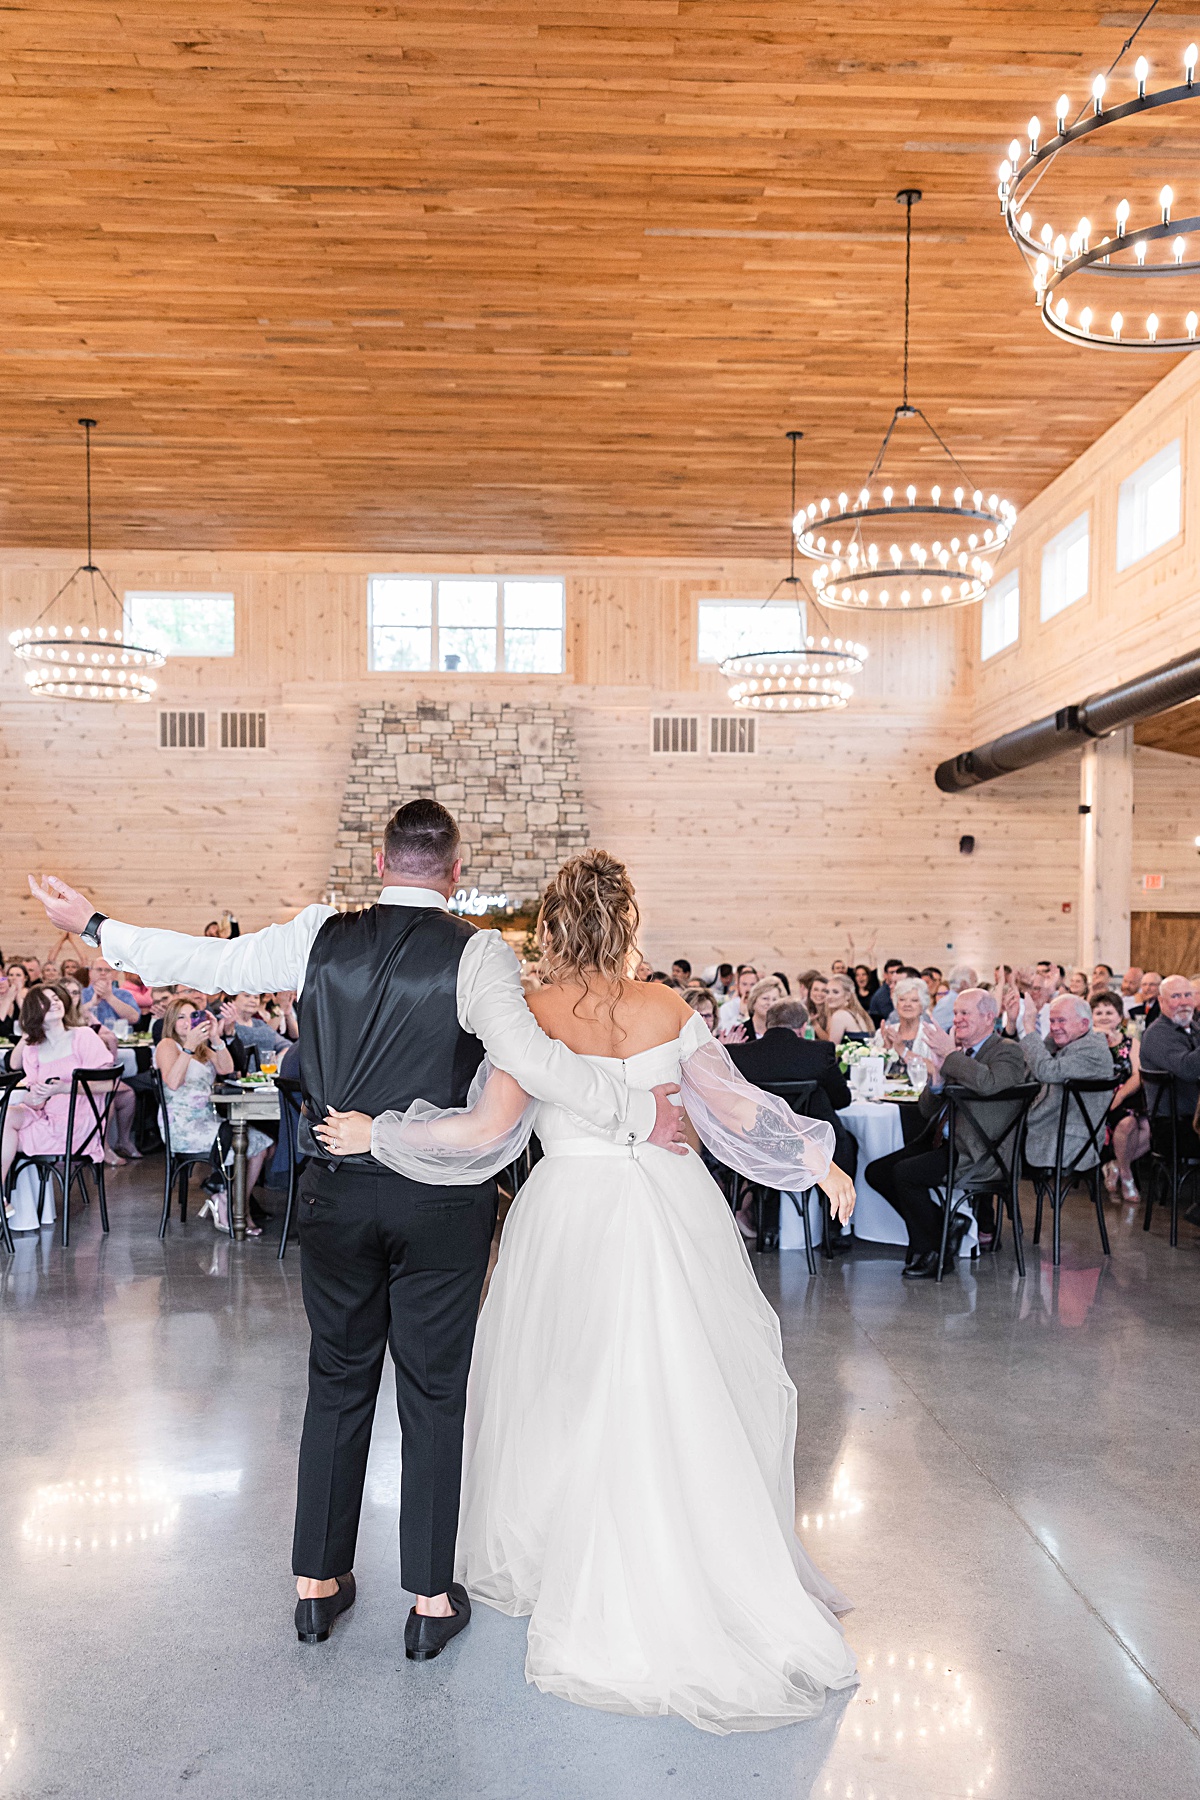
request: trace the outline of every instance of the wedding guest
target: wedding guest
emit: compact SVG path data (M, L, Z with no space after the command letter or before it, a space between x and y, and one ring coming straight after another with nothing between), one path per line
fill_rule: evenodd
M954 1002L958 994L968 988L977 987L979 978L976 970L968 965L957 965L951 970L946 994L938 1000L932 1010L932 1019L944 1032L952 1028Z
M781 985L786 996L790 996L791 992L791 986L788 976L782 971L773 971L772 975Z
M1123 975L1120 987L1124 1013L1128 1014L1132 1006L1136 1003L1141 982L1143 978L1144 970L1135 966L1129 966Z
M1055 1163L1062 1100L1061 1085L1068 1080L1103 1080L1112 1074L1112 1059L1107 1041L1092 1028L1092 1012L1089 1000L1070 994L1058 994L1049 1005L1049 1030L1044 1040L1038 1033L1034 997L1026 996L1020 1022L1020 1042L1029 1078L1042 1083L1043 1090L1030 1108L1026 1130L1025 1157L1029 1166L1045 1170ZM1069 1163L1082 1150L1079 1169L1092 1168L1098 1159L1096 1150L1088 1148L1088 1127L1078 1105L1068 1107L1063 1142L1064 1163ZM1112 1095L1102 1093L1080 1096L1089 1118L1094 1124L1107 1113Z
M1158 971L1145 971L1143 976L1133 1005L1127 1009L1127 1016L1136 1021L1141 1029L1148 1026L1160 1015L1159 993L1164 979Z
M692 966L688 960L678 957L671 965L671 978L672 984L682 991L686 991L691 984L692 972Z
M162 1079L173 1151L205 1156L215 1174L222 1169L219 1151L214 1147L221 1122L211 1097L217 1076L233 1074L233 1061L223 1041L217 1020L210 1014L201 1014L188 998L175 997L164 1010L162 1036L153 1056ZM247 1164L247 1195L258 1184L264 1162L273 1145L271 1139L251 1126L248 1137ZM201 1216L210 1216L217 1227L228 1231L229 1193L227 1184L202 1207ZM261 1236L261 1228L248 1222L248 1235Z
M1089 993L1090 985L1086 972L1078 968L1073 968L1068 971L1066 982L1067 992L1076 997L1087 998Z
M5 969L0 967L0 1041L10 1043L17 1040L21 999L14 977Z
M733 966L724 961L717 966L714 981L707 983L717 997L722 1000L729 997L734 978Z
M787 990L777 976L767 976L756 982L747 996L748 1018L746 1022L745 1035L747 1040L753 1041L763 1036L767 1028L767 1015L770 1007L780 1000L787 998Z
M652 965L642 956L637 964L634 975L634 981L641 983L648 983L654 979L654 973Z
M36 956L27 956L21 959L26 974L28 984L32 985L42 980L42 963Z
M28 991L21 1009L21 1038L11 1053L10 1066L25 1073L28 1100L9 1106L0 1153L0 1187L6 1180L16 1154L59 1156L66 1150L72 1071L76 1068L110 1068L112 1059L96 1033L86 1026L67 1027L68 997L58 988L39 984ZM103 1157L103 1145L87 1141L96 1124L86 1104L76 1107L73 1150L83 1150L94 1163Z
M151 989L144 983L139 976L128 971L122 971L122 990L129 993L139 1009L139 1019L150 1014L151 1004Z
M685 1001L704 1021L712 1036L718 1036L718 1002L712 992L704 987L691 987L682 995Z
M253 1049L257 1054L260 1066L265 1062L275 1060L280 1052L287 1047L287 1038L278 1033L261 1015L261 997L258 993L240 992L220 1007L219 1016L222 1034L227 1040L235 1036L247 1051Z
M263 1016L279 1037L295 1042L298 1038L298 1020L296 1012L296 994L292 991L279 990L276 994L263 995Z
M748 994L759 978L758 970L754 965L746 963L738 966L732 992L722 1005L720 1013L720 1025L723 1031L745 1022L748 1017Z
M1140 1045L1140 1065L1142 1076L1172 1076L1179 1121L1178 1152L1183 1160L1200 1160L1200 1142L1193 1125L1200 1099L1200 1030L1195 1019L1195 990L1189 978L1173 975L1162 981L1156 998L1161 1014L1145 1026ZM1166 1158L1171 1156L1171 1092L1165 1083L1146 1092L1153 1144ZM1185 1216L1193 1223L1200 1223L1200 1201L1189 1207Z
M857 997L865 1009L879 984L878 978L874 970L863 963L856 963L853 969L853 978Z
M813 972L808 987L808 1005L814 1031L820 1036L823 1028L817 1025L817 1018L823 1018L827 995L828 978L820 972Z
M123 1167L128 1160L141 1160L141 1153L133 1142L132 1132L136 1105L136 1095L126 1081L122 1080L116 1084L104 1154L106 1164ZM94 1031L104 1046L108 1062L117 1064L120 1054L118 1040L110 1027L97 1023L95 1016L95 1002L83 1003L80 983L73 977L69 977L55 985L65 1001L64 1027L70 1029L86 1027Z
M883 967L883 979L871 997L868 1007L869 1014L878 1024L882 1024L893 1009L892 991L896 983L901 977L905 966L900 958L888 958Z
M931 1007L936 1002L943 987L943 975L941 969L934 965L929 965L919 971L919 978L925 982L929 995L929 1003Z
M60 980L60 967L55 961L47 961L42 964L41 981L48 986L53 986Z
M919 977L900 977L892 989L894 1011L890 1019L881 1025L877 1036L878 1046L903 1065L915 1087L924 1075L924 1067L917 1071L916 1064L925 1062L925 1023L929 1013L929 994L925 982Z
M1094 965L1091 974L1091 984L1094 989L1112 989L1114 977L1114 969L1106 963L1099 962ZM1063 972L1059 965L1058 975L1062 978Z
M810 968L799 973L796 979L796 992L794 997L810 1008L813 1004L811 991L814 983L820 983L825 979L821 971L815 968Z
M874 1034L874 1024L857 996L853 983L847 975L834 973L830 976L825 985L826 1000L820 1022L825 1040L836 1047L840 1045L846 1033L870 1036Z
M94 1017L98 1023L111 1025L120 1020L135 1026L141 1018L141 1008L131 992L125 987L116 985L117 970L101 957L90 966L90 984L83 989L82 999L86 1002L96 1001Z
M221 921L214 920L209 922L204 929L204 936L208 937L236 939L240 936L240 928L237 920L226 910Z
M850 1090L837 1061L834 1045L804 1037L810 1018L807 1008L795 998L785 997L774 1002L767 1012L764 1031L755 1041L731 1045L728 1053L741 1073L755 1085L813 1080L818 1084L807 1110L810 1117L822 1119L833 1126L835 1134L835 1160L852 1178L857 1168L857 1142L838 1117L841 1108L850 1104ZM756 1236L750 1207L747 1203L735 1216L744 1236L752 1240Z
M957 1108L957 1173L966 1188L1002 1177L982 1132L998 1137L1010 1119L1010 1109L990 1102L987 1097L1023 1081L1026 1073L1021 1049L997 1030L998 1008L995 996L979 988L962 990L955 1001L953 1036L943 1032L931 1020L925 1023L930 1078L921 1093L917 1108L927 1123L925 1132L902 1148L870 1163L865 1178L905 1220L909 1235L909 1252L903 1273L905 1279L935 1279L938 1271L943 1211L930 1195L946 1180L948 1157L943 1089L946 1083L969 1087L977 1097ZM971 1221L960 1211L951 1219L948 1251L955 1258Z
M1120 996L1105 994L1096 997L1091 1003L1093 1028L1109 1046L1113 1074L1120 1078L1121 1085L1113 1094L1107 1121L1106 1145L1112 1158L1104 1163L1104 1176L1110 1192L1115 1192L1119 1182L1122 1197L1135 1202L1139 1197L1132 1164L1147 1153L1150 1146L1150 1127L1145 1111L1145 1096L1141 1080L1139 1040L1123 1015Z

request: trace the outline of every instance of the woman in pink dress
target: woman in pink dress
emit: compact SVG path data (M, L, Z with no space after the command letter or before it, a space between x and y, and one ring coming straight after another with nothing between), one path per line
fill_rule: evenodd
M64 1023L70 997L59 987L35 986L24 998L20 1018L23 1035L11 1054L9 1066L24 1073L28 1099L10 1106L5 1123L0 1160L0 1177L4 1182L17 1152L28 1155L61 1155L65 1152L72 1073L73 1069L111 1067L113 1058L96 1033L86 1026L68 1028ZM82 1150L95 1123L87 1103L76 1106L74 1149ZM102 1161L104 1146L95 1140L85 1150L91 1161Z

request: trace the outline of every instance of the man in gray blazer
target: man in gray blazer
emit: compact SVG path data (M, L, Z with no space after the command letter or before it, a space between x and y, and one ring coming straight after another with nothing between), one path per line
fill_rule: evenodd
M944 1183L948 1167L945 1085L969 1087L979 1099L959 1108L956 1129L956 1180L967 1186L1003 1178L988 1150L984 1132L997 1139L1012 1120L1013 1106L987 1098L1026 1079L1026 1067L1019 1045L997 1032L998 1004L991 992L967 987L955 998L952 1036L927 1019L922 1030L929 1052L930 1079L920 1096L919 1110L930 1123L927 1132L903 1149L870 1163L865 1178L903 1216L909 1231L909 1252L904 1271L905 1279L936 1278L941 1240L941 1211L929 1192ZM955 1257L970 1220L961 1214L952 1221L947 1253Z
M1044 1040L1037 1034L1037 1014L1032 999L1026 999L1020 1023L1021 1046L1029 1077L1043 1084L1043 1090L1029 1112L1025 1157L1032 1168L1051 1168L1055 1161L1063 1082L1112 1078L1112 1057L1106 1040L1092 1028L1091 1004L1082 997L1066 994L1058 996L1049 1007L1049 1030ZM1078 1103L1072 1103L1068 1109L1063 1148L1065 1166L1087 1145L1089 1133ZM1078 1097L1093 1124L1102 1120L1111 1102L1111 1094L1097 1093ZM1095 1148L1088 1148L1080 1158L1079 1168L1092 1168L1097 1160Z

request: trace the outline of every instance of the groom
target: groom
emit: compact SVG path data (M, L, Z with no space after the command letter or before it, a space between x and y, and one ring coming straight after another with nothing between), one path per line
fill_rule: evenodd
M419 1097L439 1107L461 1106L484 1052L536 1098L558 1103L601 1130L624 1129L629 1139L682 1149L681 1115L667 1086L635 1093L612 1073L543 1035L525 1002L517 959L497 931L478 930L447 910L460 876L459 831L452 814L432 799L402 805L389 822L376 866L384 884L377 904L354 914L312 904L288 923L234 939L196 937L119 923L53 876L29 884L55 926L80 936L117 967L136 970L149 985L186 981L205 992L298 990L303 1103L301 1146L310 1158L299 1191L302 1293L311 1331L308 1398L300 1450L293 1559L299 1595L295 1623L302 1642L322 1642L356 1595L352 1569L374 1409L387 1346L393 1354L402 1438L400 1541L402 1585L417 1597L405 1629L406 1656L429 1661L470 1621L469 1597L452 1578L458 1517L466 1382L495 1219L495 1186L425 1187L386 1168L367 1154L331 1159L310 1132L327 1111L401 1112Z

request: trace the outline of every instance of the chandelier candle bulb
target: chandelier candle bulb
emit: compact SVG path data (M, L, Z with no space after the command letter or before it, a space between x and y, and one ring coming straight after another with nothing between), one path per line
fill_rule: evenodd
M1135 255L1138 266L1143 267L1145 263L1147 248L1145 240L1140 240L1135 247Z
M1196 335L1197 326L1200 321L1195 311L1191 311L1187 315L1185 323L1189 340L1194 340Z
M1138 99L1145 99L1146 82L1149 71L1149 65L1145 56L1139 56L1135 65L1135 75L1137 82Z
M1062 136L1066 130L1070 103L1067 94L1061 94L1056 104L1056 120L1058 136Z
M1111 324L1111 328L1113 339L1120 340L1123 324L1123 316L1120 312L1116 312L1112 315Z
M1092 85L1093 109L1095 114L1099 115L1103 109L1103 101L1106 89L1106 78L1102 75L1096 75Z
M1151 342L1156 340L1159 324L1159 320L1156 314L1152 313L1147 317L1147 333Z
M1186 85L1191 88L1194 82L1195 70L1198 58L1198 51L1197 46L1194 42L1189 44L1184 54Z
M1173 190L1168 184L1161 189L1159 196L1159 202L1161 210L1161 221L1164 226L1170 223L1170 215L1173 198Z
M1177 237L1173 243L1173 254L1176 265L1182 264L1186 246L1184 237Z
M1124 236L1126 224L1130 214L1130 205L1127 199L1123 199L1117 204L1116 213L1117 229L1119 238Z
M1030 118L1028 128L1029 150L1030 155L1036 155L1041 128L1039 120L1036 115Z

